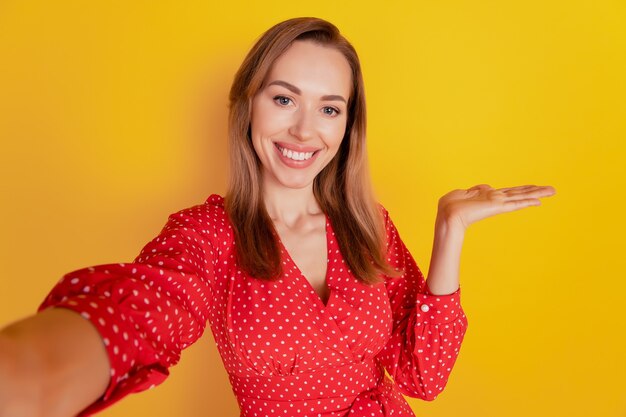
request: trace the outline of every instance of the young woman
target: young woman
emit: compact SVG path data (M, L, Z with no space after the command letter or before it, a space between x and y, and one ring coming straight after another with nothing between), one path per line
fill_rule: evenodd
M235 77L230 96L230 135L231 179L226 197L213 194L203 203L172 214L159 235L147 244L132 263L99 265L67 273L44 300L38 314L5 328L0 335L0 416L87 416L130 394L160 384L185 348L200 338L208 321L243 416L414 416L402 394L431 401L444 389L467 329L467 319L460 304L459 261L464 232L471 223L493 215L539 204L539 198L554 194L553 187L525 186L495 189L485 185L450 192L439 200L433 251L427 282L403 243L387 211L375 201L370 188L365 145L365 96L357 52L331 23L316 18L298 18L282 22L268 30L252 48Z

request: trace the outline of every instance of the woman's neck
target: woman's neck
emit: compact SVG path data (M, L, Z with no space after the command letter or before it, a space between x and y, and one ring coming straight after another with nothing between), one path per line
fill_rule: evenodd
M271 181L263 181L263 197L266 209L271 219L276 223L280 223L290 227L307 220L312 216L320 215L322 211L314 195L312 187L312 183L305 187L301 188L289 188Z

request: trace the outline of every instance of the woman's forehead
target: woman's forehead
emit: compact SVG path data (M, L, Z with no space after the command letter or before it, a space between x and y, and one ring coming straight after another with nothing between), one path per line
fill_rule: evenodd
M282 55L277 58L267 75L265 82L266 86L275 81L282 81L298 88L302 94L341 95L347 99L351 92L352 84L352 70L348 61L342 53L331 46L326 46L310 41L295 41Z

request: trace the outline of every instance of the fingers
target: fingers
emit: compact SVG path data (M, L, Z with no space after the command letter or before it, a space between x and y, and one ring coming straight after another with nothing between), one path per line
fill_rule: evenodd
M506 192L522 190L534 187L536 187L536 185L521 185L523 186L518 186L502 188L498 189L498 191L501 191Z
M535 188L536 189L551 189L555 194L555 189L551 186L540 186L529 184L525 185L495 189L495 191L499 191L509 193L513 193L527 190ZM467 191L482 189L490 189L494 188L487 184L479 184L467 189Z
M516 197L532 198L547 197L555 194L556 192L554 188L550 186L524 186L520 187L513 187L504 192L507 196Z
M541 201L535 198L526 198L528 199L510 200L503 202L504 208L505 206L506 211L513 211L532 206L541 206Z

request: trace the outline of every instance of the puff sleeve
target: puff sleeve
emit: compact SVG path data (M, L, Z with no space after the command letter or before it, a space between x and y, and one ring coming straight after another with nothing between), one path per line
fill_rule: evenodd
M205 329L212 297L213 278L216 260L211 240L213 235L207 229L206 204L191 207L170 215L159 235L146 244L133 262L98 265L77 270L64 275L39 306L38 311L52 307L65 308L74 310L92 323L100 333L107 352L111 368L110 382L103 396L78 415L82 417L90 415L109 406L128 394L145 390L161 383L169 374L168 368L178 362L182 350L196 341Z
M403 242L387 211L383 208L387 238L387 252L388 260L392 267L403 270L403 274L396 278L384 277L393 315L392 335L377 357L394 380L401 392L408 396L430 401L435 399L445 386L457 357L468 325L467 319L460 304L460 287L456 292L446 295L433 295L429 290L423 275Z

